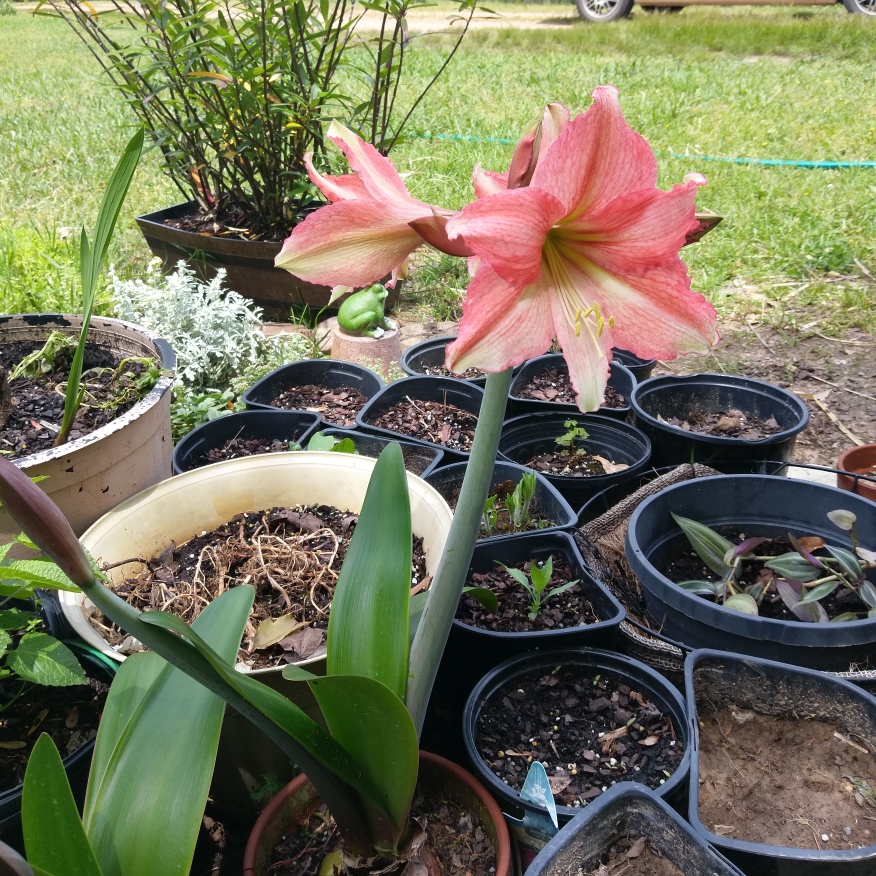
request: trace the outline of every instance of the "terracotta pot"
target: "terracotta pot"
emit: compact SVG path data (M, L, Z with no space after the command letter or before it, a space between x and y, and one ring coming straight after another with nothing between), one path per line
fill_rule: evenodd
M121 357L133 356L158 358L164 373L150 392L127 412L104 426L59 447L43 450L15 460L16 464L30 476L47 476L40 486L60 508L78 536L109 510L136 493L170 477L172 452L170 417L171 390L176 360L174 352L167 343L148 330L115 319L93 317L88 340L108 348ZM23 341L43 341L52 330L79 337L82 317L56 314L25 314L0 317L0 343ZM21 529L0 509L0 543L9 542Z
M499 807L479 782L469 773L452 762L433 754L421 751L419 781L427 785L440 787L458 803L473 811L493 841L497 852L495 876L508 876L511 865L511 856L509 834ZM299 775L275 796L259 818L250 835L244 855L243 876L265 876L270 854L277 841L293 826L302 822L321 802L314 788L304 775Z
M847 449L838 457L837 468L841 471L875 477L872 473L876 468L876 444L870 444ZM876 502L876 480L869 480L862 478L857 479L848 475L837 474L837 487L855 493Z

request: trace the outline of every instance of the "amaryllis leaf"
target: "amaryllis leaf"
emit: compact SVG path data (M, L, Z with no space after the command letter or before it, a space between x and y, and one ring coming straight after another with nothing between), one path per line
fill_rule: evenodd
M864 580L858 587L857 591L863 602L871 609L876 608L876 587L869 581Z
M404 698L408 678L409 632L409 605L411 581L411 516L406 474L399 444L391 443L382 452L374 468L354 533L347 551L334 592L327 633L327 658L326 671L328 675L365 675L383 683L400 698Z
M684 532L694 550L703 562L711 571L725 579L731 572L730 566L724 561L724 557L735 549L735 545L707 526L694 520L671 513L672 517Z
M787 578L802 582L808 582L816 579L819 574L818 570L796 552L789 552L771 559L765 563L766 568L773 570L782 578Z
M839 623L853 621L858 620L859 616L853 612L846 612L831 619L830 620L831 623Z
M838 561L840 569L852 582L858 581L863 575L861 564L854 554L850 551L844 548L826 545L828 552Z
M776 588L783 602L789 609L794 610L796 606L800 603L802 595L802 583L788 579L780 578L776 580Z
M799 554L802 557L813 566L819 569L823 569L824 565L820 560L807 550L792 533L788 533L789 539L792 545Z
M738 593L730 596L723 602L723 607L750 615L758 616L758 607L756 602L748 593Z
M559 595L569 590L578 585L579 580L575 580L553 588L549 591L547 593L544 598L549 599Z
M512 567L508 567L501 563L498 564L518 583L528 589L530 584L529 580L523 571Z
M838 581L832 581L818 585L807 591L800 601L805 604L817 601L831 594L838 586Z
M678 582L678 586L687 591L702 596L716 596L722 591L722 584L719 582L711 582L703 580L687 580Z
M465 587L463 592L481 604L489 613L494 615L498 613L498 601L493 591L488 588L480 587Z

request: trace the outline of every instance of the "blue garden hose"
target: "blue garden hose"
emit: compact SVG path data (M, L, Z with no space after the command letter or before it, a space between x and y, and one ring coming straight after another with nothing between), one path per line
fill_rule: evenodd
M821 161L751 158L713 156L656 151L657 156L662 155L678 159L695 160L776 167L796 167L810 169L827 169L825 170L876 168L876 161ZM454 135L423 133L408 135L413 139L440 140L459 142L467 142L488 143L504 145L515 145L517 141L509 138L483 137L468 135Z

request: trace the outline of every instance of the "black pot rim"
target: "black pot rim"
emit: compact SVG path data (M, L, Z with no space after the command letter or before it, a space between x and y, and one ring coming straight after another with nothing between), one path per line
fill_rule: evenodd
M687 616L699 615L698 621L710 624L714 627L749 639L766 640L788 646L825 647L872 643L876 637L876 618L868 618L836 624L820 624L756 617L719 606L684 590L657 570L639 546L636 531L639 520L648 511L655 500L670 497L677 491L697 486L702 479L694 479L669 486L643 501L630 517L626 539L626 556L635 574L642 582L643 588L653 588L656 596L676 610ZM719 475L708 478L713 485L716 481L727 482L733 479L767 480L771 483L790 485L800 484L832 491L837 494L840 507L849 501L874 505L869 500L828 485L764 475ZM744 515L739 521L740 525L745 525Z
M463 716L463 738L467 754L480 781L485 784L492 794L500 798L511 796L516 798L515 805L524 810L528 808L541 812L540 808L519 799L519 793L501 781L485 766L474 742L474 731L481 710L477 701L491 697L499 687L518 675L544 667L554 667L568 664L593 665L621 676L632 675L630 668L641 677L635 682L640 684L643 676L649 683L649 695L656 692L669 708L670 716L685 747L684 755L675 772L655 794L663 798L673 793L687 783L692 759L690 729L686 704L680 694L667 679L645 664L619 653L595 648L579 647L553 651L522 654L505 660L484 676L473 689L466 703ZM571 819L583 809L557 805L558 818Z
M802 399L790 392L767 382L752 378L707 372L688 375L666 375L649 378L634 387L630 400L632 409L637 419L640 418L654 429L683 437L689 441L726 447L750 447L766 446L781 443L798 434L806 427L809 417L809 411ZM689 432L653 417L642 408L639 399L651 391L667 386L678 386L687 383L693 383L700 378L708 378L718 383L763 392L767 390L774 394L780 394L786 398L789 407L796 408L800 418L796 425L758 440L725 437Z
M718 848L790 861L832 863L854 862L872 859L876 868L876 840L862 849L852 850L825 850L778 846L741 840L716 834L708 829L698 817L698 781L699 757L692 759L690 774L690 790L688 808L688 819L694 830ZM693 683L693 674L696 664L707 659L742 662L779 668L794 673L822 680L825 676L851 696L871 705L876 713L876 698L851 682L828 673L756 657L743 656L732 653L707 649L696 649L686 656L684 669L688 718L690 722L691 739L698 752L699 743Z

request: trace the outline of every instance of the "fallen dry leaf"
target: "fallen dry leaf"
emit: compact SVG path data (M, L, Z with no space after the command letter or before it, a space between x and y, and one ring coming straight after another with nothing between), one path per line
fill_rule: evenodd
M639 837L632 844L626 854L627 859L633 859L639 857L644 850L647 843L646 837Z
M283 639L279 644L284 650L296 653L298 659L305 659L313 655L325 640L325 630L315 629L311 627L306 627Z
M597 454L593 454L592 457L601 464L606 474L613 474L628 469L630 465L622 463L615 463Z
M291 613L276 619L267 618L260 622L252 644L252 650L264 649L279 643L298 629L306 625L306 622L299 622Z
M572 777L565 775L557 775L555 776L549 776L548 779L552 794L557 794L563 791L572 782Z

